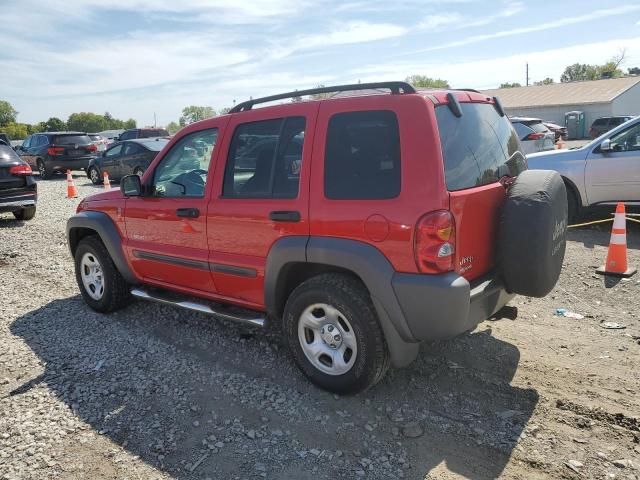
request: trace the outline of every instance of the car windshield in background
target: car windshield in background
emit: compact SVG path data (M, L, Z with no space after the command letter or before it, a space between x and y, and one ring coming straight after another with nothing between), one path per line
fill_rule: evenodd
M88 135L58 135L53 138L52 143L59 145L86 144L90 144L92 141Z
M102 137L99 135L89 135L90 139L95 141L102 140Z
M462 117L456 117L446 105L437 107L436 112L443 154L447 187L449 191L459 190L492 183L504 176L516 176L526 169L526 160L519 150L518 138L507 117L501 117L492 104L461 103Z
M168 142L168 140L164 139L158 139L156 140L140 142L138 142L148 149L154 151L160 151Z
M545 133L549 131L549 129L540 121L531 121L527 122L521 122L525 125L532 129L534 132L539 133Z
M141 130L140 133L140 138L160 137L165 136L169 136L169 132L163 129L153 129L151 130Z

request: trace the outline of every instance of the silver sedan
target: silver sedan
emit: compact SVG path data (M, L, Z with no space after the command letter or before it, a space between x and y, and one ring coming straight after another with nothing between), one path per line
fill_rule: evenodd
M640 117L636 117L590 142L581 148L535 153L527 156L529 169L549 169L558 171L564 179L567 186L570 218L575 218L579 215L581 208L602 204L614 204L620 200L628 204L640 205Z

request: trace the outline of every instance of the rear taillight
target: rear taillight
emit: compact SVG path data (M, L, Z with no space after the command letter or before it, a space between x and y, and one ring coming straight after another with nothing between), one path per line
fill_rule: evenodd
M9 170L10 174L20 176L25 176L32 175L32 170L30 166L28 165L18 165L14 166L12 166Z
M97 151L97 146L94 144L92 144L87 147L87 150L93 152Z
M418 222L416 226L414 245L414 251L417 268L421 273L434 274L453 271L455 266L455 224L452 214L447 210L440 210L424 215Z
M64 152L64 147L60 147L52 146L47 149L47 153L54 156L57 155L62 155Z
M532 133L528 135L525 138L525 140L537 140L545 137L545 134L541 133Z

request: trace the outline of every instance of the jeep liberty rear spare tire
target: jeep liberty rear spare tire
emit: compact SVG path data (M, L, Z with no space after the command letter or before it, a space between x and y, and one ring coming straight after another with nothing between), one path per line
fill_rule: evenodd
M499 230L497 259L499 269L506 287L509 292L532 297L543 297L553 289L559 277L565 253L568 218L568 211L566 187L561 177L557 172L548 170L526 170L519 175L510 187L501 214Z

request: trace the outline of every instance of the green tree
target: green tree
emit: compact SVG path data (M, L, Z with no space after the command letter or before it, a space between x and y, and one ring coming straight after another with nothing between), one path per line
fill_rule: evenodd
M229 113L232 107L223 107L218 111L218 115L224 115Z
M69 116L67 123L69 130L89 132L99 132L107 129L107 123L104 116L89 112L81 112L79 113L74 113Z
M122 123L122 128L127 129L129 129L136 128L137 124L135 119L129 118L129 119L123 122Z
M180 125L183 126L208 118L214 117L216 114L213 108L208 106L199 106L191 105L183 108L182 115L179 120Z
M640 68L638 67L633 67L628 69L628 74L631 75L640 75Z
M450 88L448 81L441 79L428 77L424 75L411 75L405 78L405 82L409 83L415 87L424 88Z
M333 94L329 93L321 93L317 94L313 94L309 97L314 100L318 100L326 98L328 98ZM314 88L323 88L326 86L322 84L318 84L320 85L316 85Z
M177 122L173 121L168 124L167 124L166 128L169 133L173 135L174 134L178 132L181 128L179 124Z
M554 83L554 81L552 78L548 77L546 77L546 78L540 81L533 82L535 83L533 84L537 86L544 85L549 85Z
M7 124L2 127L3 133L6 133L10 139L15 140L24 139L29 133L29 127L27 124L11 122Z
M18 113L9 102L0 99L0 127L13 123L15 123L16 119Z
M44 127L43 131L63 131L67 129L66 123L60 119L56 117L51 117L45 122L40 123L44 123Z
M516 82L511 82L513 83L507 82L500 84L499 88L515 88L523 86L520 83Z

